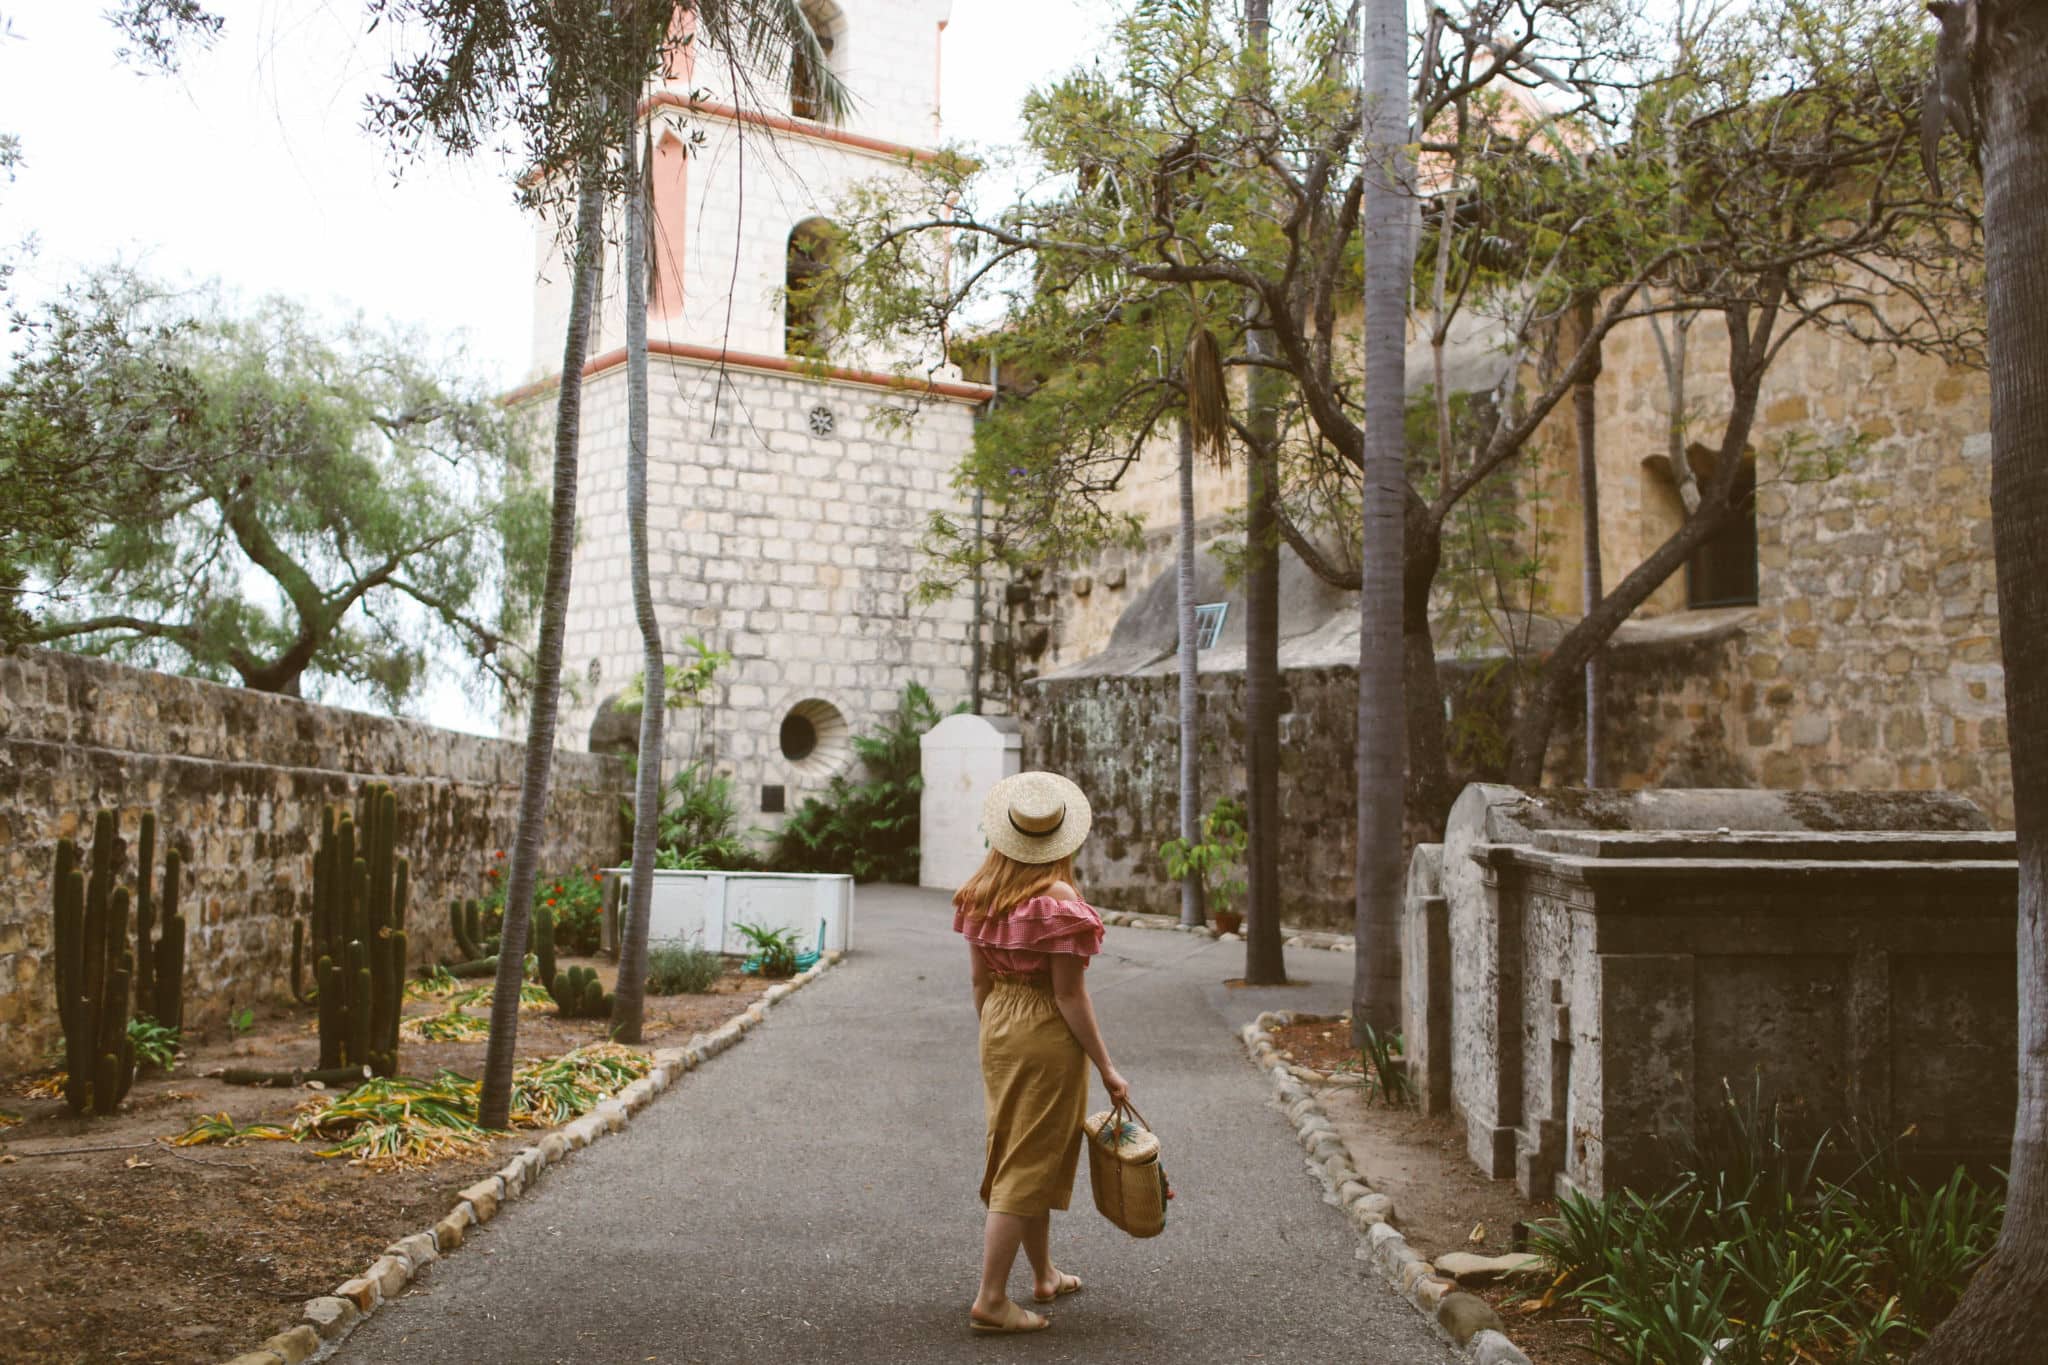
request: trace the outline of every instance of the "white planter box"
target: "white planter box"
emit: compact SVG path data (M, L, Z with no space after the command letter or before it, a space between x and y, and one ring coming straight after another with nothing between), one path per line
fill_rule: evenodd
M712 951L743 956L753 951L747 941L733 926L744 923L771 929L795 931L800 949L849 950L855 883L848 875L663 870L652 873L649 943L669 941L695 942ZM630 893L630 868L612 868L605 871L618 885L616 905L622 910ZM616 914L606 917L607 938L615 937Z

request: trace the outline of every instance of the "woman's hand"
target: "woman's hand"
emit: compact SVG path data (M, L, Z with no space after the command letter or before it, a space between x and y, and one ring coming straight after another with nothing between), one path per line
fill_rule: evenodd
M1128 1083L1114 1067L1104 1067L1101 1072L1103 1084L1114 1104L1126 1104L1129 1098L1130 1088Z

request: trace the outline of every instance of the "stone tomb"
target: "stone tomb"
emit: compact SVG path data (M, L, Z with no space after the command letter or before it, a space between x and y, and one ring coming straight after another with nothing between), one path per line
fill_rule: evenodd
M1811 1127L1863 1120L1893 1135L1917 1127L1916 1152L1929 1159L2000 1162L2009 1151L2016 1093L2016 864L2012 834L1988 832L1977 808L1950 795L1685 791L1624 794L1472 786L1454 807L1444 845L1417 849L1404 919L1404 1027L1411 1071L1427 1107L1463 1117L1471 1158L1496 1179L1512 1174L1529 1197L1654 1186L1670 1173L1674 1147L1723 1101L1724 1085L1746 1099L1755 1078Z

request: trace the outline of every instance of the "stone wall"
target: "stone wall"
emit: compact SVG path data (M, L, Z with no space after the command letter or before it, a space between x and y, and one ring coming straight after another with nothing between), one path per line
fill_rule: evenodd
M1156 849L1178 832L1178 680L1170 671L1053 678L1026 688L1024 765L1064 772L1084 786L1096 810L1096 828L1076 865L1089 893L1120 910L1178 913L1178 889L1166 879ZM1630 789L1647 786L1757 786L1755 753L1746 746L1737 706L1743 685L1738 675L1742 613L1729 613L1712 631L1657 634L1611 651L1606 679L1613 785ZM1340 666L1284 669L1281 705L1281 854L1285 920L1306 927L1348 929L1355 909L1357 670ZM1206 663L1200 678L1202 724L1201 791L1204 810L1222 795L1245 796L1242 669L1209 669ZM1447 659L1439 664L1453 718L1500 730L1481 668ZM1577 772L1582 730L1568 720L1554 738L1549 761L1554 774ZM1497 779L1483 763L1453 763L1453 782ZM1410 839L1434 836L1411 828Z
M145 808L158 814L160 847L177 847L186 862L186 1015L192 1025L216 1024L232 1009L288 990L291 921L302 914L310 888L310 857L322 805L351 799L371 778L387 782L398 792L400 851L413 861L412 955L416 964L453 953L444 906L451 897L482 894L497 851L508 846L515 828L524 746L52 652L29 651L0 658L0 991L0 1067L34 1066L60 1037L53 996L50 885L56 840L69 836L89 840L93 812L103 806L118 810L123 838L133 841ZM610 861L616 853L625 774L618 759L563 753L556 760L543 871Z
M1040 682L1025 727L1024 766L1061 772L1077 781L1090 798L1096 821L1076 864L1083 891L1096 903L1127 912L1178 913L1178 886L1167 879L1157 848L1178 833L1178 684L1174 676L1109 676ZM1328 669L1291 671L1284 676L1279 799L1285 921L1306 927L1341 928L1352 922L1356 812L1352 803L1356 695L1355 674ZM1244 798L1243 674L1209 673L1200 678L1205 737L1200 756L1203 809L1223 795Z
M916 603L922 536L932 513L959 511L950 473L971 440L973 409L962 402L934 402L903 427L894 421L907 397L891 388L653 358L649 478L650 580L670 659L688 660L690 636L732 655L699 711L671 717L668 750L673 763L703 756L734 779L742 829L780 823L763 790L777 787L789 812L852 761L850 741L891 714L906 683L923 683L945 710L968 696L971 671L971 600L964 591L927 607ZM633 613L625 508L625 370L617 367L586 382L579 533L563 666L576 694L564 702L562 743L585 749L600 706L642 670L641 642ZM816 748L793 759L781 743L784 720L799 710L813 728ZM814 428L813 413L829 414L830 431Z

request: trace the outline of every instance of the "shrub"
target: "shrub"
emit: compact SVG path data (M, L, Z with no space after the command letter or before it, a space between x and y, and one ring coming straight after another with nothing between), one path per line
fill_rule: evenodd
M736 828L739 816L731 778L707 770L700 764L689 764L677 771L663 791L657 839L657 867L665 869L745 870L759 864L756 855ZM630 802L626 810L629 827L631 822Z
M532 910L548 909L555 917L555 938L558 951L566 955L587 956L598 953L602 940L603 874L597 868L579 867L536 880ZM486 937L487 954L496 952L495 938L502 924L504 901L504 863L498 863L483 902L482 932Z
M1233 875L1242 864L1248 841L1245 808L1233 798L1223 797L1215 803L1202 821L1202 840L1194 845L1176 837L1159 847L1169 879L1178 882L1193 874L1201 877L1209 908L1218 913L1232 913L1247 888L1241 877Z
M823 795L806 799L783 825L774 842L769 866L778 871L851 874L857 881L915 882L919 869L919 825L922 784L919 740L941 717L927 690L915 682L906 687L893 718L875 735L856 737L852 743L866 777L860 781L845 773L834 776Z
M795 930L787 929L772 929L748 923L738 923L733 926L755 949L759 972L765 978L785 978L795 975L798 970L798 938Z
M2003 1212L1999 1197L1959 1168L1931 1189L1907 1177L1895 1143L1878 1146L1838 1182L1820 1172L1839 1147L1826 1132L1810 1141L1789 1138L1790 1121L1758 1086L1743 1100L1732 1093L1682 1149L1691 1168L1655 1198L1620 1190L1598 1200L1567 1194L1554 1218L1532 1226L1531 1245L1554 1274L1544 1302L1568 1298L1592 1320L1597 1338L1589 1353L1618 1365L1712 1358L1734 1365L1785 1365L1813 1361L1887 1361L1902 1358L1952 1309L1971 1272L1994 1242Z
M721 955L695 944L659 944L649 948L647 994L660 996L707 992L722 977L725 964Z

